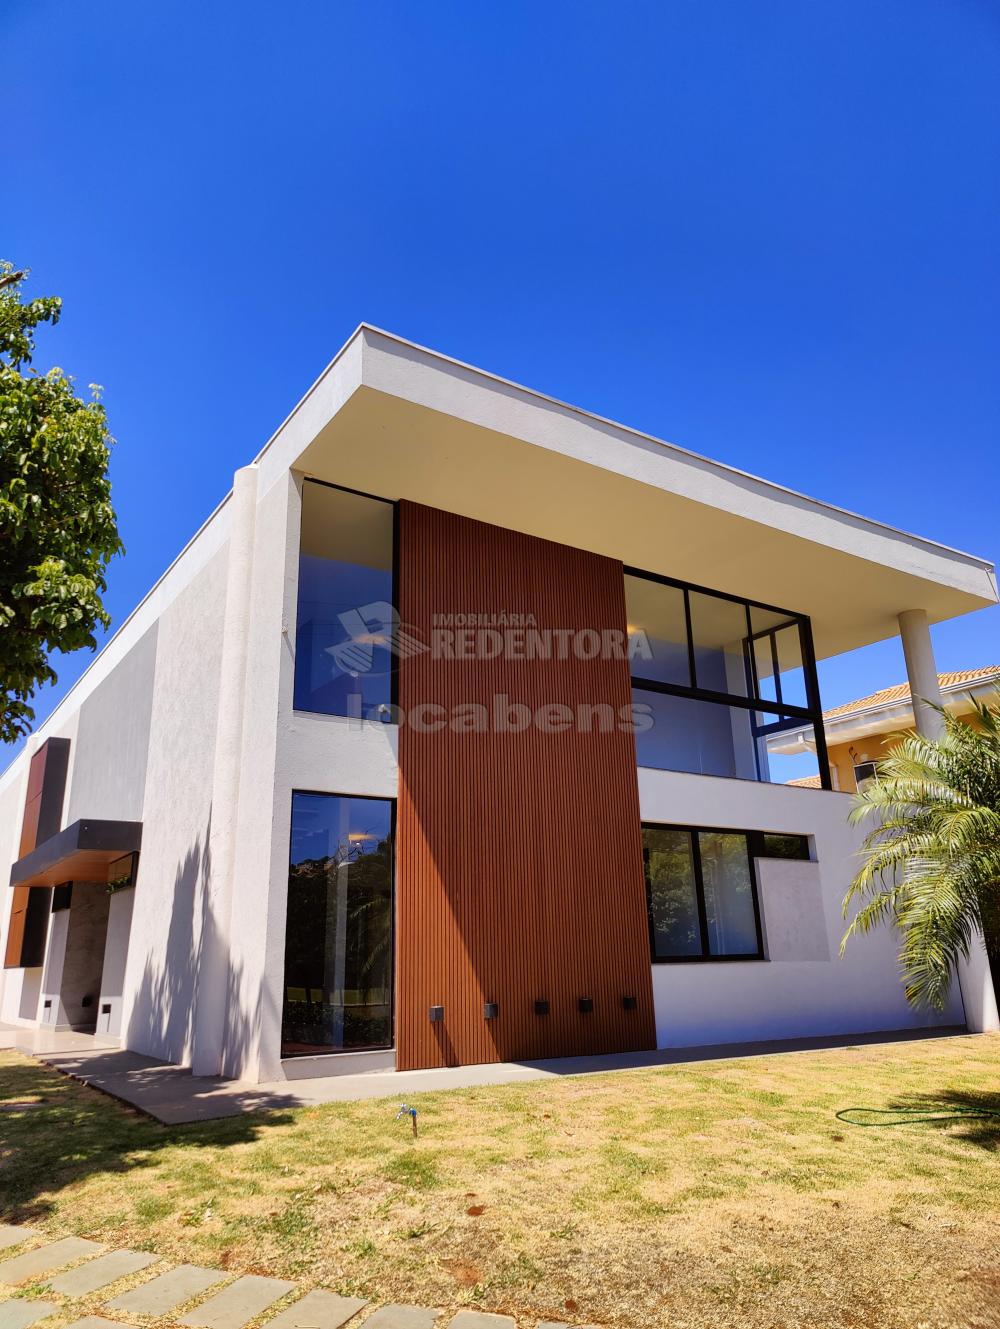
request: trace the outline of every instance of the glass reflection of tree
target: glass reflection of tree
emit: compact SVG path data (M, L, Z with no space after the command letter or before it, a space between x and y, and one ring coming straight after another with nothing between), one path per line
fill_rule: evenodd
M289 1007L304 1006L302 1025L293 1041L334 1047L383 1046L390 1041L390 999L392 948L392 899L391 840L366 833L353 833L343 837L332 855L298 862L290 867L288 916L286 938L286 975L297 975L295 986L306 988L306 1002L288 1002ZM289 1008L287 1024L300 1025L295 1012Z
M645 853L650 906L655 935L666 943L665 954L700 954L701 942L695 894L691 842L688 832L660 832Z
M699 837L710 950L713 955L723 955L751 949L743 930L752 911L751 888L745 836L716 832L700 832Z

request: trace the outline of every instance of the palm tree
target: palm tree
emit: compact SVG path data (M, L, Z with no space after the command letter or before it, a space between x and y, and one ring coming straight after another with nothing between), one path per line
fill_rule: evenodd
M959 958L967 958L974 933L982 932L992 953L1000 932L1000 686L990 704L971 699L976 710L971 725L942 710L943 732L936 740L913 732L900 735L877 765L877 775L858 793L850 818L852 824L875 823L863 843L864 863L853 880L844 902L845 918L856 900L864 902L847 929L841 945L841 955L852 934L868 932L884 921L896 923L902 934L900 961L907 999L913 1004L943 1008Z

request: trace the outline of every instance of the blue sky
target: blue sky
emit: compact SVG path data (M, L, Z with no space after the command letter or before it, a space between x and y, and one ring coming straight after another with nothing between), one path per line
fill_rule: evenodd
M361 319L822 499L996 560L1000 420L1000 8L989 0L657 0L647 3L359 3L3 0L5 164L0 189L3 255L33 269L33 292L63 295L65 316L35 361L102 384L115 435L114 494L128 556L112 566L108 606L118 624L229 488L233 469L247 462ZM905 676L896 640L822 665L823 703L831 705ZM1000 611L987 610L933 630L940 669L1000 663ZM59 663L60 685L39 698L40 719L91 659L80 653Z

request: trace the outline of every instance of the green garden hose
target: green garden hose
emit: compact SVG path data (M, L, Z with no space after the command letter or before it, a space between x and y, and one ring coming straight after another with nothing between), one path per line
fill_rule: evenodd
M860 1127L884 1127L916 1124L924 1122L939 1123L954 1120L981 1119L994 1119L1000 1121L1000 1111L983 1108L958 1108L945 1106L936 1109L923 1107L883 1109L856 1107L839 1110L835 1115L838 1120L850 1125ZM858 1115L876 1119L862 1120L855 1119Z

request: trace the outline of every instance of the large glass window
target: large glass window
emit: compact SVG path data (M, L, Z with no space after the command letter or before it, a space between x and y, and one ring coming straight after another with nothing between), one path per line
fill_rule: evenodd
M303 484L296 643L294 705L299 710L379 719L383 707L387 717L392 698L393 570L394 509L392 503L308 480Z
M645 825L642 831L652 958L656 961L763 959L755 878L749 833L741 832Z
M293 795L285 954L282 1056L292 1056L389 1047L392 1043L393 880L392 801L298 792Z
M808 620L802 616L629 569L625 577L633 699L638 708L636 740L639 766L776 782L819 774L822 787L831 788ZM778 738L785 730L797 730L798 741L779 743Z

